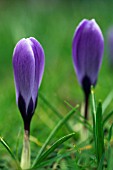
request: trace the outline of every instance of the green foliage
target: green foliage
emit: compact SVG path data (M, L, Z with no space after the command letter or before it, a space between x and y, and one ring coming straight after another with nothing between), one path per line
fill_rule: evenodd
M40 159L40 157L46 147L50 141L56 134L58 130L62 127L62 125L66 124L65 123L70 117L71 116L75 113L76 109L77 108L79 107L78 106L75 108L74 108L63 118L61 120L55 127L52 132L51 132L49 136L46 140L44 144L40 150L33 164L34 167L36 163L37 165L38 159ZM57 146L56 143L55 146ZM59 140L58 143L59 145ZM63 141L62 139L61 141Z
M56 1L52 0L50 1L42 0L35 1L30 0L24 1L11 1L14 3L5 0L0 2L0 76L0 135L3 136L0 146L0 169L5 170L15 170L20 159L22 146L23 126L21 117L16 107L14 85L12 66L12 57L13 49L18 40L24 37L28 37L33 36L40 41L44 48L46 60L45 71L43 80L39 94L38 106L31 125L31 135L35 136L37 140L42 144L37 146L34 142L31 142L32 158L32 164L40 150L42 145L44 149L41 152L40 158L52 145L61 138L73 132L78 132L70 140L63 143L56 149L50 153L43 162L40 163L40 170L49 169L73 170L73 166L75 170L103 169L112 170L113 164L112 157L113 159L113 138L112 131L113 109L112 74L113 70L109 68L108 62L106 34L108 28L112 25L113 17L112 13L113 5L113 1L108 0L92 1L86 0L78 1ZM95 91L97 106L93 95L92 103L93 101L93 108L91 112L89 108L89 119L85 124L81 109L71 117L64 123L62 125L56 133L49 136L53 130L62 120L70 109L70 106L73 111L75 105L83 102L83 96L82 91L77 81L72 63L71 50L72 39L76 25L84 18L90 19L94 17L100 26L104 35L105 41L105 55ZM98 99L103 100L102 105L98 103ZM104 143L104 154L102 154L103 150L103 141ZM47 137L50 137L49 142L45 143L48 139ZM100 140L102 143L102 147L99 143ZM104 133L104 141L103 138L103 131ZM98 146L101 149L97 150Z
M34 163L34 164L33 168L38 167L40 167L40 164L46 159L44 158L48 158L46 157L51 153L60 145L66 141L70 138L74 136L76 134L74 133L67 135L63 137L57 141L46 151L39 157L40 156L37 157L38 159L37 158L35 162L37 163Z
M97 144L97 158L99 163L104 153L104 140L103 131L103 127L102 112L102 106L101 102L99 102L97 107L96 116L96 130Z
M101 162L100 164L103 155L104 155L104 141L103 126L102 111L102 105L100 101L97 106L96 108L96 105L94 93L94 91L93 86L91 90L92 100L92 109L93 119L93 123L94 135L95 147L96 155L99 167L99 170L101 166L102 167L101 163L102 164Z
M16 165L18 169L19 170L21 169L19 163L17 159L8 145L1 136L0 139L0 141L9 153L15 162Z

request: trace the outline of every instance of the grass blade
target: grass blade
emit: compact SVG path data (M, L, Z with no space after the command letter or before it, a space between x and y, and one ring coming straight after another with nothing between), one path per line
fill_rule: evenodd
M84 115L83 117L80 113L76 115L76 118L78 122L79 122L91 132L92 132L92 127L88 121L84 119ZM72 110L73 107L69 102L65 101L64 101Z
M91 114L92 112L93 124L93 133L95 144L95 150L97 148L97 144L96 133L96 101L95 100L94 89L92 85L91 90L91 102L92 106L92 110Z
M44 152L46 153L42 154L42 156L38 159L36 164L34 165L37 165L43 161L46 160L44 159L48 157L47 156L51 153L58 147L63 143L69 139L76 134L74 133L67 135L63 137L58 140L46 151Z
M96 149L97 153L97 158L99 164L100 162L100 161L104 152L104 141L103 128L102 113L102 106L101 102L99 102L97 107L96 118L96 133L97 147Z
M102 106L101 102L99 102L97 107L96 109L96 104L95 99L94 90L92 86L91 91L92 107L92 111L93 123L94 139L95 143L96 157L97 157L98 165L99 165L102 158L102 156L104 153L104 140L103 127L102 112Z
M4 140L2 137L0 137L0 141L2 144L6 149L9 153L15 162L15 163L17 166L19 170L21 170L19 163L15 156L8 145Z
M50 103L52 102L49 102L45 96L41 93L39 93L39 96L50 109L61 119L64 117L60 114L62 113L58 113L60 112ZM66 126L69 132L72 132L73 131L71 127L66 123Z
M107 115L104 119L103 121L103 125L105 125L105 124L110 118L113 114L113 111L112 111L108 114Z
M49 102L45 96L41 93L39 93L39 98L40 96L41 100L43 100L46 105L57 115L61 120L62 116L57 110L51 103L52 102Z
M99 165L97 170L103 170L104 161L105 155L106 154L103 154L100 161Z
M49 136L46 140L44 144L40 150L36 158L33 163L32 167L34 167L37 162L37 161L41 155L44 151L46 147L52 138L56 135L57 131L61 128L68 119L74 114L78 107L78 105L74 108L61 120L59 122L52 131Z
M108 95L103 103L102 107L103 113L104 113L106 109L109 105L113 99L113 91L111 91Z
M107 170L112 170L113 166L113 151L111 147L109 148L109 152L108 165Z
M110 142L112 135L113 124L112 124L109 131L108 138L109 143Z
M94 122L94 126L95 126L96 118L96 101L95 100L94 89L92 85L91 90L91 94L92 108L93 118Z

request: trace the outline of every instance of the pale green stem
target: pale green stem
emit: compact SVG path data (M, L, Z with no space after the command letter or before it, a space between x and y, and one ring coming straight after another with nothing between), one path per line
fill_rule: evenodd
M21 159L21 164L20 164L22 169L29 169L30 167L30 148L29 135L29 131L27 130L24 131L24 136L23 147Z

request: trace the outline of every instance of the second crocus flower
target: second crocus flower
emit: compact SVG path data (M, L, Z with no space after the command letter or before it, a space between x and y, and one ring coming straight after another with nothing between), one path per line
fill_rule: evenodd
M90 20L84 19L78 26L74 34L74 36L72 46L72 51L74 67L80 84L82 86L85 96L85 119L87 119L88 100L89 98L90 91L91 85L95 86L97 81L98 75L99 70L102 62L103 53L104 49L104 41L102 33L98 25L94 19Z

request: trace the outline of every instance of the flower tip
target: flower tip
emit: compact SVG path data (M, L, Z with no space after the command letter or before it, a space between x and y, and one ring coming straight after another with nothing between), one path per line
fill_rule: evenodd
M93 17L91 20L92 22L96 22L96 21Z

